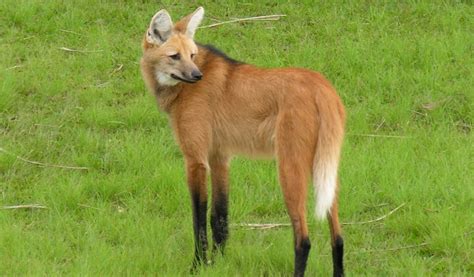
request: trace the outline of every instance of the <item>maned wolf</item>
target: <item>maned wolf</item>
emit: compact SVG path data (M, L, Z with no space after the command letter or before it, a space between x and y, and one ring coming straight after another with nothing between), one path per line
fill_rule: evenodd
M143 39L143 56L141 60L142 76L148 88L156 97L159 107L168 114L175 136L184 156L187 175L187 181L192 201L195 254L193 268L202 263L207 263L206 252L208 247L206 227L207 199L206 175L210 169L212 184L211 222L213 241L213 251L223 251L228 234L228 174L230 158L237 153L252 156L273 156L277 158L280 183L294 232L295 276L304 276L310 245L305 210L308 178L312 176L316 194L316 215L320 218L327 217L330 226L334 275L343 276L343 241L339 222L337 201L338 183L337 171L344 132L345 116L344 108L334 88L321 74L309 70L296 68L265 69L231 59L214 47L195 43L193 39L196 30L204 15L204 10L201 6L196 11L173 24L167 11L161 10L154 15Z

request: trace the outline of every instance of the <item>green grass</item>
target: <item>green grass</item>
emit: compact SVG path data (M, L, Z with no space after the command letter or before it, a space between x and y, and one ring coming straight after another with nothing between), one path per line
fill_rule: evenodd
M175 19L195 10L197 3L180 4L130 1L22 1L2 0L0 6L0 147L28 159L47 163L88 167L88 171L35 166L0 151L0 206L37 203L49 207L43 210L0 210L0 275L187 275L193 252L191 210L180 153L174 141L165 115L157 111L153 97L146 91L138 69L141 39L151 16L165 6ZM428 1L353 1L336 3L332 1L266 1L222 4L215 1L200 1L206 10L205 24L236 17L287 13L280 21L229 24L216 28L197 30L197 41L216 45L234 58L265 67L300 66L323 72L336 86L347 108L348 120L341 170L340 214L343 222L362 221L378 218L405 202L403 207L383 220L368 224L344 226L346 246L346 268L348 275L369 275L373 276L474 275L474 161L472 125L474 116L474 51L474 7L470 1ZM202 276L225 276L290 275L293 266L292 235L290 227L261 231L232 227L226 256L218 258L216 265L201 269ZM249 161L239 157L232 164L231 178L230 223L253 222L288 222L273 161ZM313 195L309 204L312 247L307 274L329 276L332 268L327 223L313 220ZM73 53L62 51L61 47L101 52ZM369 137L364 134L401 137Z

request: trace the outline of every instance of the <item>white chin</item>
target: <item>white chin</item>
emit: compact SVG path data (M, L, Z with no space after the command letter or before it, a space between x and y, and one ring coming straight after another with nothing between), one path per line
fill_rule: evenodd
M173 86L179 83L179 81L173 78L168 74L166 74L161 72L157 72L155 73L156 79L160 85L167 86Z

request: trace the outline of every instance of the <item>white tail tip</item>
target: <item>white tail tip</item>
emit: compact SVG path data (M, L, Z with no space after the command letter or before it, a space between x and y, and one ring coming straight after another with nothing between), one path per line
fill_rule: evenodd
M334 201L337 183L337 162L329 167L326 163L324 166L317 167L315 171L314 179L315 191L317 200L315 209L316 217L320 219L324 219L330 211Z
M326 218L331 209L334 199L335 192L329 188L328 190L327 188L323 190L318 190L318 193L316 206L316 210L315 210L317 218L322 219Z

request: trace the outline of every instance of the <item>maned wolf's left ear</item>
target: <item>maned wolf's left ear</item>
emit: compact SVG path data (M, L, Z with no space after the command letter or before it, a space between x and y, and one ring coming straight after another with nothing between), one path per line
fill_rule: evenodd
M172 32L173 24L170 16L168 12L163 9L156 13L151 20L149 28L147 32L147 40L149 43L161 45L171 36Z
M203 18L204 14L204 9L203 7L199 7L190 15L186 18L189 18L187 23L186 30L186 35L191 38L193 38L196 30L201 22Z

